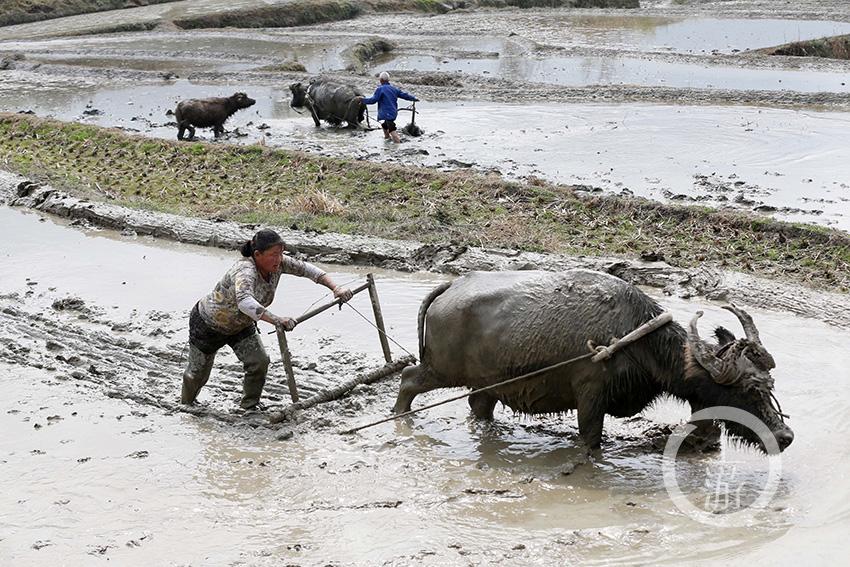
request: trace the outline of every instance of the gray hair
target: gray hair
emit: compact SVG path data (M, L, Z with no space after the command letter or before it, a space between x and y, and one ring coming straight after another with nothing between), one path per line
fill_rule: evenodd
M389 81L390 79L389 73L385 71L382 71L379 76L379 80L384 81Z

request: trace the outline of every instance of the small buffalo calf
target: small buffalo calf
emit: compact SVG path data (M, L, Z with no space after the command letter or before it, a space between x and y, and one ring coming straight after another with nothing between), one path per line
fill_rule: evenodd
M237 111L254 105L256 101L245 94L240 92L228 97L215 97L203 99L191 99L182 101L178 103L175 113L178 129L177 139L182 141L185 130L189 129L189 139L193 139L195 135L195 127L203 128L212 127L216 138L224 133L224 122Z

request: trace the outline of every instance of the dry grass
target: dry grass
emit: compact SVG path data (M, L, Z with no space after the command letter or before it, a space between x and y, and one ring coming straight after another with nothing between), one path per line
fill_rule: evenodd
M341 215L346 212L346 208L337 198L325 191L320 189L311 189L307 193L296 196L292 201L292 208L294 213L300 213L310 215Z

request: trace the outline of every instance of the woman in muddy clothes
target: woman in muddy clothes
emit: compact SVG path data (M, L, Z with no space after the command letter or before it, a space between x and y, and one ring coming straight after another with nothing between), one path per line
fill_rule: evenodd
M261 342L256 325L257 321L264 321L289 331L295 327L296 320L275 315L266 308L273 302L277 286L283 274L306 277L332 290L335 297L347 302L353 295L349 289L336 285L327 274L312 264L283 255L284 243L280 236L273 230L261 230L241 247L242 257L225 274L212 292L200 300L192 309L189 324L189 360L183 379L181 403L192 404L209 378L216 352L225 345L229 345L244 366L243 396L240 404L243 409L257 408L262 393L270 360Z

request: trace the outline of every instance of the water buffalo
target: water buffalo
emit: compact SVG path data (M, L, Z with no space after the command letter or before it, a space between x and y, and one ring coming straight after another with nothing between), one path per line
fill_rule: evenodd
M313 78L306 88L301 82L289 85L293 96L290 106L294 108L307 108L310 112L316 127L320 127L320 120L326 120L330 125L338 126L345 121L350 129L358 127L365 117L366 107L362 102L363 96L355 87L322 78Z
M189 129L189 139L193 139L195 135L195 127L203 128L212 127L216 138L224 133L224 122L237 111L254 105L256 101L250 98L244 93L239 92L227 97L215 97L203 99L190 99L179 102L175 112L175 117L178 128L177 140L182 140L185 130Z
M446 387L482 387L588 353L588 340L600 346L625 335L664 311L658 304L633 285L607 274L582 269L556 273L533 271L503 272L474 272L435 289L422 301L418 321L420 364L404 370L394 412L408 411L416 394ZM793 434L773 400L773 381L769 372L775 365L772 356L764 349L751 316L735 306L726 306L741 322L747 338L738 340L727 330L719 326L715 332L718 345L701 341L697 329L698 312L687 330L672 322L620 350L605 362L592 362L589 358L504 387L472 395L468 400L474 416L491 420L497 400L521 413L536 414L577 410L579 433L589 449L599 448L605 414L624 417L636 415L663 394L688 402L694 412L713 406L730 406L751 413L769 427L782 451L793 441ZM766 450L757 434L737 424L727 423L727 431L745 442Z

